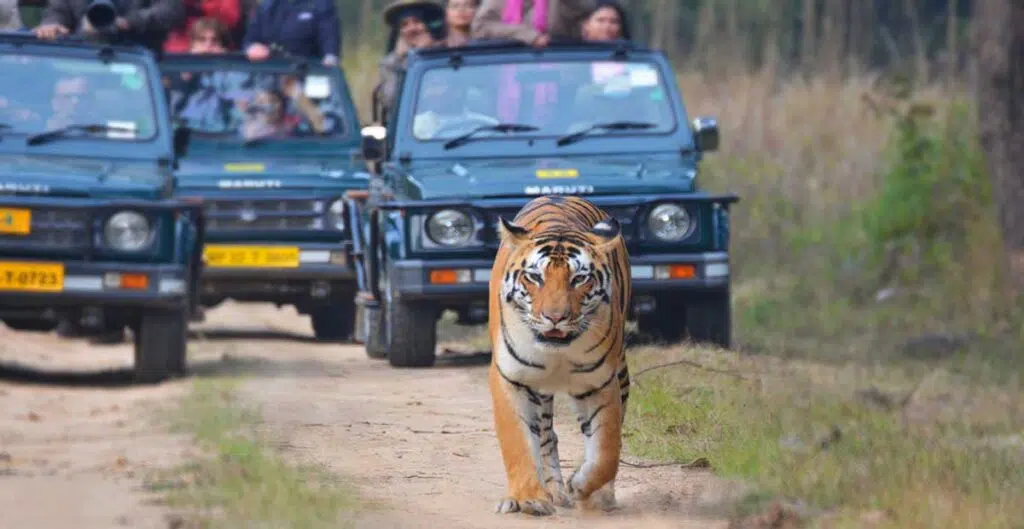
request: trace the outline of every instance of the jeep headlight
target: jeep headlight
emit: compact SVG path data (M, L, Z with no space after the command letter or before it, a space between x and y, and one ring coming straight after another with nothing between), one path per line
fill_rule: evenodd
M345 206L342 199L339 199L332 202L329 206L325 215L326 219L326 225L339 231L344 230L346 225L345 212Z
M427 221L427 234L434 243L446 246L461 246L467 244L474 234L474 223L471 217L465 213L451 209L445 209L432 214Z
M111 248L121 251L136 251L143 250L151 244L153 233L148 219L142 214L132 211L120 211L111 216L106 222L103 233L106 242Z
M648 225L652 233L659 239L666 242L675 242L681 240L689 234L692 226L690 218L685 209L675 204L667 203L656 206L648 216Z

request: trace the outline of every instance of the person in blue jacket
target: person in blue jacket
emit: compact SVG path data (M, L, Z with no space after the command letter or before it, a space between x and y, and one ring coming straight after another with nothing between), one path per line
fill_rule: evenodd
M248 24L243 45L247 57L252 61L261 61L266 59L275 51L282 51L292 55L313 58L321 61L326 65L337 65L341 44L339 20L333 0L264 0L256 7Z

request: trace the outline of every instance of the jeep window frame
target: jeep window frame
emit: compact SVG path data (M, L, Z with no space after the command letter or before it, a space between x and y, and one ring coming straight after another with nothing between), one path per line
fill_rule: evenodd
M302 137L276 138L266 142L274 145L331 146L342 143L347 144L359 141L361 126L358 110L352 97L351 87L344 73L340 68L324 66L318 63L280 58L272 58L265 61L252 63L240 51L214 55L199 55L187 53L166 54L157 66L162 80L165 75L184 73L239 72L272 74L276 75L291 74L304 77L321 75L331 78L332 90L337 89L340 106L345 112L340 116L344 130L342 134L333 133L327 136L313 135ZM244 145L244 138L229 134L215 135L196 130L192 138L193 143L204 143L233 146ZM173 124L178 120L170 107L169 90L167 90L168 113Z
M560 147L555 145L556 136L542 136L517 137L513 135L488 137L483 141L469 143L453 150L443 150L444 140L418 140L412 132L417 91L427 70L438 67L459 67L472 64L489 64L498 65L542 60L554 62L562 60L599 61L618 61L621 56L610 47L585 45L580 46L552 47L537 50L518 46L484 46L477 50L472 47L411 51L407 59L407 66L399 83L395 108L387 123L387 160L410 157L426 160L446 160L462 158L511 157L542 157L602 154L613 152L636 154L696 149L696 141L676 74L662 52L643 48L629 48L625 59L646 62L657 70L666 91L666 98L676 121L672 130L661 133L638 134L629 131L596 135L576 143ZM622 148L632 139L642 140L642 147Z
M22 48L16 52L3 55L28 56L44 59L82 62L87 63L92 61L108 67L115 63L130 63L137 69L137 73L146 83L141 92L145 93L148 97L150 115L148 117L152 123L152 134L146 137L118 138L111 138L102 133L71 137L62 137L61 142L73 141L100 142L106 145L126 145L151 144L158 141L162 136L170 134L170 129L164 130L159 113L159 96L162 92L162 83L155 83L145 61L142 57L131 54L120 54L114 59L105 60L98 57L91 58L75 54L59 53L54 53L45 48ZM14 129L3 131L4 135L31 136L48 131L29 132Z

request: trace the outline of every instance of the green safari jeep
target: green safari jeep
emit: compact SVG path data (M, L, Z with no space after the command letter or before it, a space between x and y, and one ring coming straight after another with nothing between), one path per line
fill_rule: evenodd
M102 46L68 38L54 42L39 41L31 34L0 34L0 315L7 327L21 331L51 331L60 320L79 322L85 329L133 328L135 343L134 372L140 382L155 382L186 371L187 327L201 265L202 213L198 205L174 199L175 183L172 172L184 145L184 134L172 129L156 63L148 50L132 47Z
M173 119L191 131L189 151L176 172L179 196L203 200L207 222L204 271L200 287L200 303L211 308L226 299L294 305L300 313L310 315L315 336L322 341L348 341L353 331L355 280L353 261L351 193L365 193L369 176L360 152L359 122L342 70L298 59L279 58L253 63L239 53L216 55L167 54L160 64L169 96Z
M668 342L687 338L729 347L731 340L729 241L729 208L739 197L709 194L698 187L699 164L704 153L717 149L719 138L714 118L689 119L670 66L662 53L624 42L555 44L541 50L503 41L482 42L459 48L420 50L410 55L393 114L385 117L386 126L374 125L363 129L363 150L373 169L369 195L360 213L365 239L358 263L365 271L358 307L358 335L371 357L387 357L393 366L430 366L435 362L436 323L443 309L455 310L464 324L486 322L489 273L499 243L496 228L500 216L510 220L525 203L539 195L582 195L615 216L620 224L631 256L633 293L630 315L642 331Z

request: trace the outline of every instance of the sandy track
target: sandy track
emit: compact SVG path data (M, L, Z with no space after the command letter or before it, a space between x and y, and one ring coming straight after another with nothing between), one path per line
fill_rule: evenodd
M244 393L263 408L268 427L289 459L323 465L350 478L376 507L357 517L360 528L454 528L575 527L587 516L589 525L604 527L725 527L725 522L707 515L728 488L706 472L667 467L641 469L623 467L617 485L620 511L589 516L565 510L548 519L493 514L493 505L504 493L504 477L496 442L491 431L490 407L486 384L486 356L443 356L437 368L426 370L395 370L382 361L367 359L359 346L313 344L307 318L268 306L227 304L209 313L209 321L194 328L199 335L190 362L195 376L235 373L251 376ZM91 346L83 342L59 340L54 336L4 330L0 330L0 361L25 363L37 369L73 372L60 377L8 369L0 374L0 527L45 527L50 528L167 527L163 513L140 488L144 469L171 465L189 450L186 440L158 433L152 429L152 408L186 392L187 379L152 387L115 387L123 373L95 373L129 366L130 346ZM556 402L556 422L564 465L569 470L581 453L578 431L562 403ZM92 386L68 387L83 380Z

